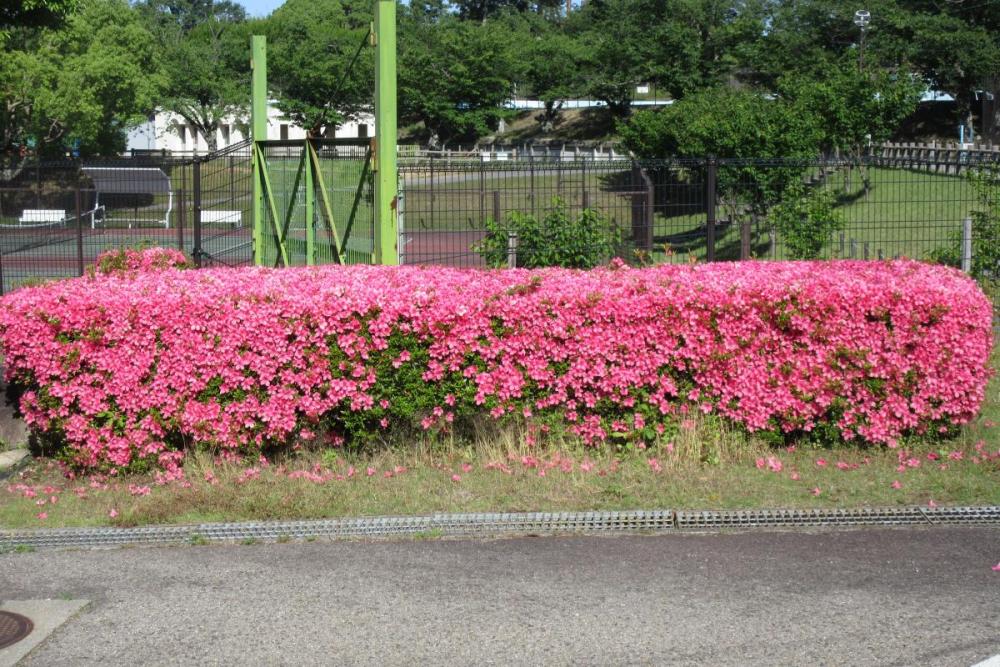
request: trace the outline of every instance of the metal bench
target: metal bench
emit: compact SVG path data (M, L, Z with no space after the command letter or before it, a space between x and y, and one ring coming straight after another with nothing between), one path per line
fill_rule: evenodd
M233 227L242 227L242 212L237 210L201 210L201 224L213 223L220 224L229 224Z
M64 222L67 218L67 214L65 210L46 209L24 209L17 224L22 225L58 223Z

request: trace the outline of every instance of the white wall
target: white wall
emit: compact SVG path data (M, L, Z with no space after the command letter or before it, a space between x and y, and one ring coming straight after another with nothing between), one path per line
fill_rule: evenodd
M209 151L205 137L198 133L181 117L169 112L158 112L152 119L130 130L128 134L127 150L165 150L173 152L193 152L204 153ZM281 113L275 106L269 106L267 136L268 140L286 138L292 140L304 139L306 134L304 129L283 118ZM217 148L221 149L247 139L240 128L249 129L249 117L242 118L234 116L223 120L217 132ZM356 121L349 122L337 128L335 137L340 138L355 138L365 136L374 136L374 115L365 113Z

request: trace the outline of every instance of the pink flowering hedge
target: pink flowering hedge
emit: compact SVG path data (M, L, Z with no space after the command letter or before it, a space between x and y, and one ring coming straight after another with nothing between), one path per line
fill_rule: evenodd
M449 429L482 417L527 419L549 428L566 428L591 443L651 439L670 430L689 409L721 415L748 429L788 437L803 433L892 445L910 433L947 433L977 414L990 372L991 305L975 284L953 269L907 261L869 262L728 263L632 269L620 265L585 272L559 269L486 271L412 267L325 267L273 270L258 268L180 271L169 261L136 261L119 270L17 291L0 301L0 332L8 379L26 388L20 407L34 428L64 446L78 466L114 468L140 463L174 467L185 449L198 445L236 456L319 438L356 443L391 428Z

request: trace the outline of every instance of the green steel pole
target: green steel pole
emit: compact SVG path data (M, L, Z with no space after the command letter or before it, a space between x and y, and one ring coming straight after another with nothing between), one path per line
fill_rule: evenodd
M252 61L251 122L251 138L255 149L257 142L267 140L267 79L266 36L254 35L251 39ZM253 237L254 263L259 266L264 264L264 191L262 182L259 150L252 150L253 196Z
M390 265L398 264L397 171L397 77L396 0L377 0L375 22L376 67L375 123L375 260L379 264Z
M306 265L311 266L315 265L316 258L315 237L314 204L315 189L313 178L313 161L310 155L310 139L306 139L306 143L303 147L302 159L305 167L305 213L306 235Z

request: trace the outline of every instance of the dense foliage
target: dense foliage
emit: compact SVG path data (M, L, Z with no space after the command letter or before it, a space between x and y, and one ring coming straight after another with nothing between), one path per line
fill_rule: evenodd
M545 132L559 124L562 99L602 100L608 117L593 127L614 128L609 119L628 119L640 85L649 85L658 97L682 101L713 91L746 91L777 104L790 103L803 120L820 128L813 149L855 153L860 146L892 136L916 102L916 94L928 87L953 95L958 108L950 123L971 125L982 100L1000 94L1000 5L994 2L935 2L931 0L873 0L865 5L873 17L864 39L852 20L856 7L834 0L598 0L576 4L568 11L558 0L424 0L399 6L399 98L402 129L431 143L466 141L497 133L511 96L540 99L546 104L539 121ZM319 135L370 106L374 89L371 48L357 50L372 18L372 0L289 0L269 17L251 21L238 3L227 0L17 0L0 8L0 38L6 50L0 68L0 152L31 146L50 154L78 144L84 154L118 148L130 122L159 108L176 113L212 142L221 116L245 117L249 99L249 34L267 34L271 53L271 93L287 116ZM1000 140L1000 105L993 105L993 134ZM739 152L745 156L760 146L752 136ZM748 97L736 92L734 106Z
M517 242L513 252L518 268L558 267L588 269L608 262L621 249L622 235L619 224L596 209L584 209L574 216L567 208L564 201L557 198L543 216L518 211L512 212L506 221L486 220L486 236L476 248L490 267L499 268L509 266L512 233Z
M992 337L990 304L975 283L953 269L911 262L739 263L630 269L621 264L590 271L558 269L489 271L403 267L334 266L276 270L260 268L181 271L167 267L183 258L154 250L114 261L96 275L16 291L0 300L0 338L7 379L23 387L20 409L45 441L59 444L78 466L111 469L148 464L175 467L186 449L199 446L235 456L317 440L358 444L391 428L453 429L485 417L526 419L571 431L589 443L640 441L667 434L692 410L721 415L748 429L780 438L806 434L893 445L910 433L947 434L976 415L984 395Z

